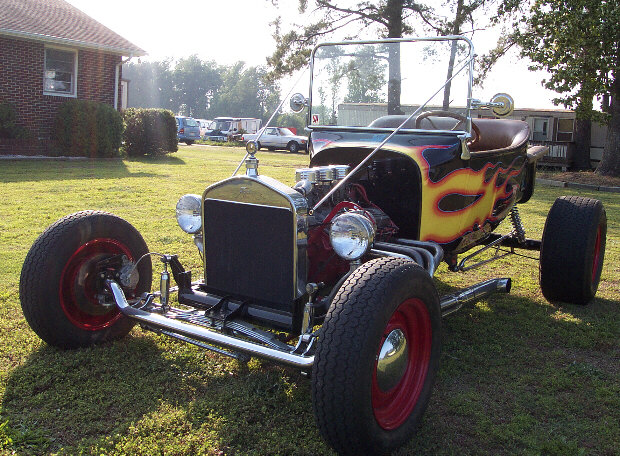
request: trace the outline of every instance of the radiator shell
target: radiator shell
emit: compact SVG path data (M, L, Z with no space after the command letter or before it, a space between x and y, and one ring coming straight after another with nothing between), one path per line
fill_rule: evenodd
M288 316L292 323L300 309L295 309L295 302L304 295L307 278L307 201L295 190L275 180L265 176L250 177L238 176L219 182L207 188L203 195L202 213L203 223L205 283L207 289L220 295L229 295L249 301L250 305L263 307Z

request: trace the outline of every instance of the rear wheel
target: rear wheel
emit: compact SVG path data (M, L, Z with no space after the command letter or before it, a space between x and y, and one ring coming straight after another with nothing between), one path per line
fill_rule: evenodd
M186 140L185 143L189 146L193 144L195 142L192 140Z
M299 149L299 146L297 142L293 141L290 141L287 146L287 150L291 153L297 153Z
M52 225L35 241L24 262L20 280L20 297L24 316L33 330L47 343L64 348L81 347L117 339L126 335L134 324L121 314L104 284L103 277L116 277L122 267L135 262L148 251L146 244L137 230L126 221L109 213L94 211L83 211L64 217ZM142 292L150 290L152 275L150 258L146 258L138 265L137 272L123 289L128 299L139 297Z
M385 454L404 444L411 439L429 401L439 362L441 342L441 320L438 294L432 280L426 271L413 262L395 258L382 258L365 263L349 276L336 294L326 317L317 345L312 381L313 404L319 429L329 444L341 454Z
M539 275L541 290L546 299L550 301L560 301L577 304L586 304L594 298L599 285L605 251L607 224L605 209L600 201L584 197L564 196L556 199L548 214L543 233L541 246Z

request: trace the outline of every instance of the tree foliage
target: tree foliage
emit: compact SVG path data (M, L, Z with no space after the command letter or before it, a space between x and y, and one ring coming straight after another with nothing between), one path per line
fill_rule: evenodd
M357 55L348 67L345 75L348 80L348 91L344 99L345 102L366 103L372 103L385 102L381 95L381 90L385 84L384 71L385 63L383 62L373 54L368 55Z
M123 70L123 76L130 80L128 106L133 107L167 109L177 114L191 116L198 118L211 118L222 116L254 117L266 120L279 102L279 93L277 84L267 80L265 67L246 67L242 61L229 66L221 66L212 61L203 61L194 55L180 60L175 63L169 60L128 64Z
M224 69L221 74L222 83L216 92L209 110L210 113L226 112L230 116L264 118L268 117L278 105L279 97L276 84L269 82L265 79L265 69L260 67L252 67L244 69L243 61Z
M459 34L464 32L466 24L475 24L474 13L484 7L497 3L493 0L448 0L441 5L441 11L436 10L438 3L433 1L395 0L359 1L355 3L343 0L298 0L299 13L306 19L312 11L316 20L300 25L296 24L290 31L283 31L279 17L273 23L275 29L276 51L267 59L270 70L270 78L277 79L306 65L309 59L312 48L321 40L338 34L343 39L354 39L364 35L377 38L398 38L408 35L416 35L433 34L440 35ZM272 0L276 5L279 0ZM449 16L444 15L449 12Z
M522 55L533 61L532 68L546 70L551 76L542 82L545 87L561 94L553 101L576 110L578 121L593 119L606 121L609 127L602 159L597 172L610 175L620 175L620 90L620 29L618 25L620 18L620 5L617 0L536 0L511 37L512 41L520 46ZM593 97L611 101L606 115L597 114L593 109ZM511 0L508 6L514 8L519 4ZM586 151L589 157L589 142Z
M217 66L214 61L205 62L201 61L195 54L189 57L180 59L176 64L171 75L172 89L172 101L174 106L178 106L185 105L186 115L201 118L205 116L222 83L222 69Z

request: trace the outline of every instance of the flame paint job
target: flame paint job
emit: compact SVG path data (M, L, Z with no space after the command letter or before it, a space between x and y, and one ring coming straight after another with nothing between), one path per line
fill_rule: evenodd
M407 157L414 162L420 172L419 194L402 194L400 198L419 198L419 214L415 217L409 217L406 223L417 224L418 240L434 241L444 245L444 249L458 253L471 247L484 233L492 231L521 197L525 178L526 146L494 152L472 152L470 160L461 160L461 145L456 135L422 134L397 134L377 155L377 159L388 157ZM382 134L355 131L337 132L314 130L311 135L311 166L330 164L357 164L386 137ZM398 218L398 214L392 214L383 207L380 201L375 201L390 217ZM354 180L364 179L361 171ZM403 229L401 220L399 227Z

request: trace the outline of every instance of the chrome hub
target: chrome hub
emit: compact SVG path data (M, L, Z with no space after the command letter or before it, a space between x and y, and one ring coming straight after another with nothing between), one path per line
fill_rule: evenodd
M405 373L408 363L408 346L406 337L402 330L398 329L394 329L387 335L378 355L376 371L377 383L381 390L387 392L397 385Z

